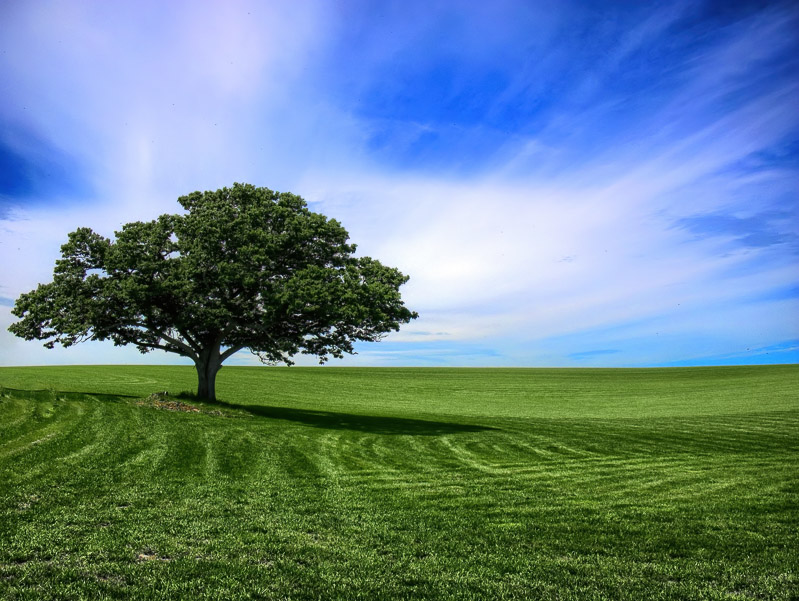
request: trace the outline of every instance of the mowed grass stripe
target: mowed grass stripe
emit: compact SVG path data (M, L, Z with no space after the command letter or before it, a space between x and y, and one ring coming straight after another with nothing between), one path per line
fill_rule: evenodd
M49 447L53 445L63 445L76 429L84 428L86 408L82 403L68 403L58 400L50 399L38 400L34 403L25 403L24 399L9 399L11 405L21 406L24 402L29 410L20 412L24 415L24 421L14 420L14 428L3 429L0 439L0 457L16 461L20 472L24 471L23 466L26 462L35 464L39 457L51 457Z
M109 397L88 375L96 368L75 368L74 382L58 367L58 377L74 394L58 391L31 392L34 370L0 370L0 384L7 386L0 409L0 597L23 599L110 598L410 599L414 598L579 599L791 599L797 595L799 408L789 390L799 372L785 368L744 369L746 378L731 370L647 370L629 373L586 370L565 374L557 370L483 370L478 384L473 370L234 370L255 392L232 388L228 405L200 406L204 413L167 411L137 404L154 389L185 390L186 372L176 368L131 368L99 369L102 380L117 393ZM713 387L696 374L722 385L692 414L684 394ZM420 394L416 412L407 397L395 408L393 385ZM485 415L486 394L494 397L501 416ZM778 391L777 398L758 398L767 387ZM41 368L41 389L53 375ZM469 400L468 387L475 384L478 398ZM517 402L517 416L505 414ZM588 415L575 415L581 403Z

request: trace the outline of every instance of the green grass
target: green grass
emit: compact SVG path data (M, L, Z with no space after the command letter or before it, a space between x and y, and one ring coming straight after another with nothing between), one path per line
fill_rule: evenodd
M181 396L201 412L170 411L142 402L151 392L169 390L172 395L196 386L192 367L106 367L0 368L0 599L701 599L798 599L799 583L799 366L623 370L224 368L218 378L221 403L209 406Z

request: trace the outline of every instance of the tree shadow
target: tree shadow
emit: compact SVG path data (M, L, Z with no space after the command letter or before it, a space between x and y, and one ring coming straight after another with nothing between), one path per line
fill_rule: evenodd
M164 397L182 401L187 401L200 406L231 410L255 417L282 420L298 423L317 428L335 430L349 430L375 434L394 435L415 435L430 436L495 430L496 428L473 424L464 424L403 417L378 416L272 406L236 404L219 400L213 401L202 399L191 393L182 392ZM42 401L71 400L84 400L88 397L109 402L143 398L136 395L99 393L93 392L60 391L54 389L32 390L16 389L0 386L0 393L23 396L28 399Z
M103 401L116 401L122 399L136 399L141 397L134 395L115 393L82 392L78 391L62 391L54 388L42 389L18 389L0 386L0 395L7 394L11 395L22 396L27 399L42 401L73 400L83 400L89 397Z
M464 424L411 418L367 415L260 405L254 406L218 401L212 402L205 401L206 404L228 409L232 409L244 412L256 417L289 421L317 428L336 430L349 430L375 434L398 435L417 435L430 436L492 430L496 428L473 424Z

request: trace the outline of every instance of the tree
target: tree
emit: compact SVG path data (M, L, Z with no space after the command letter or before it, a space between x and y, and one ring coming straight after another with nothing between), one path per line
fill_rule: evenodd
M55 266L53 281L19 297L11 313L20 318L8 330L27 340L46 340L45 347L52 349L57 342L66 347L87 340L111 340L116 345L134 344L143 354L157 348L193 359L198 374L198 396L215 401L215 377L224 361L241 349L248 349L266 363L291 362L297 352L317 356L321 361L354 353L353 341L375 341L418 316L405 307L398 289L409 277L371 258L353 256L357 246L348 243L348 232L336 221L310 211L301 196L237 183L231 188L189 194L178 199L185 213L165 214L152 221L127 223L112 241L85 227L70 233Z

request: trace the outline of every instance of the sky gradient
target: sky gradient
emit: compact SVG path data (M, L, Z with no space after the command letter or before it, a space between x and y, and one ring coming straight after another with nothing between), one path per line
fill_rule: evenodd
M793 2L540 2L501 0L488 3L344 0L336 2L7 2L0 4L0 364L175 363L186 359L95 342L51 351L7 333L14 298L50 278L66 233L85 225L110 238L123 223L178 211L178 195L245 182L302 195L313 209L343 222L360 251L411 275L402 296L421 317L380 343L358 344L358 354L332 365L573 366L669 366L799 362L799 9ZM257 358L242 351L227 363L252 364Z

